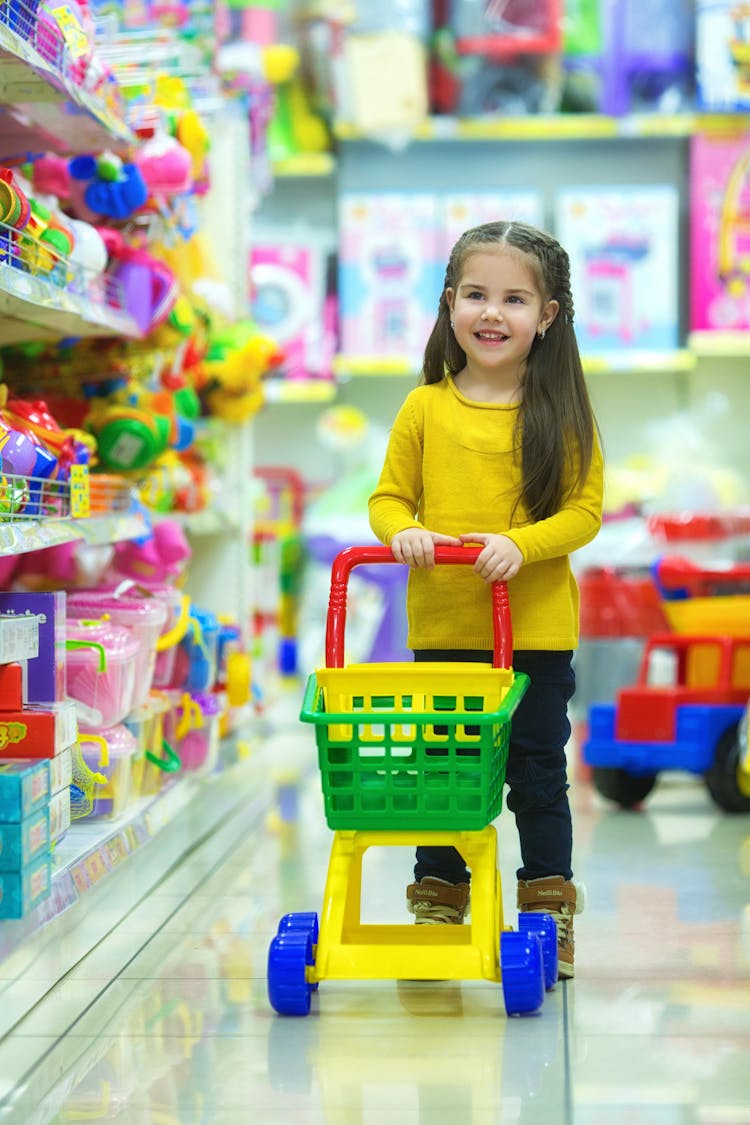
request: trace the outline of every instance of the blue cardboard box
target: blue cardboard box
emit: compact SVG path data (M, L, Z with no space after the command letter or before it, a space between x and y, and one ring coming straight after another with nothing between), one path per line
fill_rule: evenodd
M0 824L0 872L20 871L41 856L50 852L50 819L49 806L45 805L22 821L15 823Z
M14 759L0 759L0 823L20 822L30 815L33 811L47 803L50 796L50 766L48 760Z
M21 918L50 895L51 889L52 864L50 855L46 854L20 871L0 873L0 918Z

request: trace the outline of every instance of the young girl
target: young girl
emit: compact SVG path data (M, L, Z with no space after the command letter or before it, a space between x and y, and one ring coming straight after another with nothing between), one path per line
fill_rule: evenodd
M491 582L508 580L514 640L513 669L530 675L530 686L513 717L506 777L509 809L515 814L523 865L517 870L519 910L547 910L557 922L560 977L574 976L573 915L582 909L582 888L571 880L572 831L564 750L571 732L566 707L575 690L572 656L578 640L578 592L568 555L594 538L602 522L603 462L574 332L568 255L553 237L521 223L494 222L466 231L451 251L436 321L424 353L423 384L409 394L395 420L378 486L370 499L370 522L375 533L400 562L411 566L407 593L408 641L416 660L492 662ZM461 923L468 908L470 875L461 855L453 847L419 847L407 901L418 923ZM474 568L434 566L434 545L479 544L482 548Z

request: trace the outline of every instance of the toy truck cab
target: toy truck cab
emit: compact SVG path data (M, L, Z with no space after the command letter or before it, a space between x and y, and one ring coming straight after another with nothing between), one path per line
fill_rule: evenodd
M750 798L740 785L738 727L750 695L750 637L698 636L665 633L652 635L645 647L636 684L619 690L615 704L595 704L589 710L589 736L583 748L583 760L592 767L594 786L604 796L626 808L635 806L651 792L660 771L675 769L702 775L715 802L728 811L750 811Z

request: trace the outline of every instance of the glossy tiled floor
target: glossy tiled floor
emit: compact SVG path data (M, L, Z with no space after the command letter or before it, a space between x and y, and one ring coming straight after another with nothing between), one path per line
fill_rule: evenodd
M720 814L697 782L683 777L662 780L640 815L606 809L581 779L573 782L578 876L587 883L588 909L577 921L577 979L554 987L537 1017L506 1019L500 986L456 983L322 982L308 1019L280 1018L269 1010L264 968L268 944L283 911L319 909L330 840L322 813L316 773L300 786L299 819L286 824L274 809L229 852L218 838L191 855L29 1014L0 1048L0 1121L31 1125L85 1120L137 1125L487 1125L497 1122L531 1125L746 1125L750 1122L750 817ZM403 849L373 849L366 857L364 919L401 921L403 887L410 877L411 856ZM506 919L513 923L514 870L518 861L513 820L505 813L498 821ZM284 735L264 749L271 770L279 747L313 757L308 733Z

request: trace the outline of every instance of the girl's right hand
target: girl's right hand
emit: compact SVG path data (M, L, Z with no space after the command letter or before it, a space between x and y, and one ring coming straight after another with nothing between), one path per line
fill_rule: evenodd
M434 549L436 545L445 546L461 546L461 540L455 537L432 532L422 528L409 528L396 534L392 539L390 545L394 557L397 561L413 567L421 567L430 568L435 565Z

